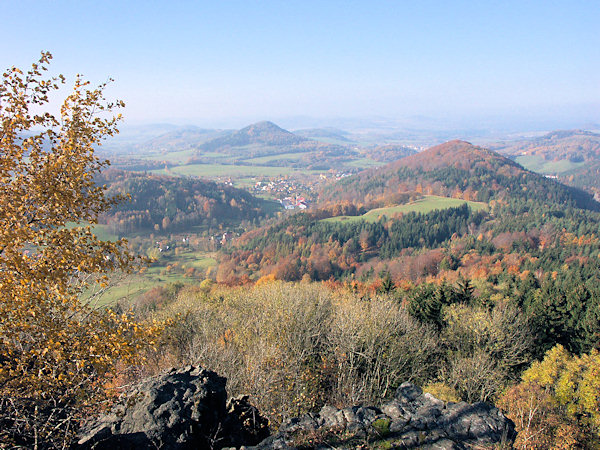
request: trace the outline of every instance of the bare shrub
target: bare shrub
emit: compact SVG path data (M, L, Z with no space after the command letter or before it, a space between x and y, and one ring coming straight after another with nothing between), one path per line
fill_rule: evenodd
M336 314L333 322L329 340L336 367L335 389L332 393L334 402L338 404L354 404L364 402L368 403L389 395L391 390L405 380L421 382L427 379L440 357L437 335L431 328L420 324L396 301L390 298L380 297L366 300L362 300L354 296L346 296L336 301Z
M231 395L250 394L255 404L276 424L288 417L320 408L325 402L340 405L372 401L386 396L404 380L425 381L433 372L433 368L440 356L435 332L413 319L395 300L388 298L361 299L355 295L335 292L319 283L297 283L267 282L250 288L214 288L210 294L200 290L184 289L166 314L175 318L175 324L170 331L169 354L175 355L179 364L198 363L228 378L228 390Z
M522 366L528 362L532 343L531 333L525 318L515 306L505 303L500 303L491 311L481 308L458 304L452 305L445 309L444 318L446 326L443 332L444 343L448 350L448 365L441 368L441 379L456 390L465 401L484 401L496 397L505 386L516 377Z

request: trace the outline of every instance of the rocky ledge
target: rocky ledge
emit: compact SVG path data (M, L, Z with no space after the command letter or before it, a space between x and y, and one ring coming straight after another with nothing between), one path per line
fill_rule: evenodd
M161 375L144 380L124 394L111 412L89 423L80 436L78 449L129 449L150 448L173 449L205 449L239 448L258 449L324 448L402 448L445 449L496 448L504 443L508 448L515 437L514 424L489 403L445 403L410 383L401 384L392 400L380 406L357 406L340 409L324 406L319 413L311 413L284 422L275 435L269 436L268 422L248 401L246 395L226 401L225 378L203 368L190 366L180 369L172 369Z
M181 369L172 369L158 376L146 379L121 396L120 400L110 413L95 420L86 426L80 436L78 449L131 449L158 448L167 450L176 449L208 449L257 444L269 435L268 421L258 413L257 409L249 404L247 395L228 400L225 388L226 379L211 371L198 367L189 366Z
M395 398L378 408L370 406L357 406L340 409L326 406L317 414L309 414L289 420L282 425L277 433L251 449L329 448L357 448L444 449L497 448L503 444L509 448L515 437L514 424L501 413L498 409L487 403L445 403L410 383L404 383L398 388Z

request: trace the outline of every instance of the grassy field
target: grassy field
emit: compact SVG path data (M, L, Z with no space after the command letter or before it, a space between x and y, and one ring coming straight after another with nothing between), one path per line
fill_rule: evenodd
M202 281L204 272L209 268L216 265L214 254L202 252L186 252L179 255L173 255L159 259L142 273L114 275L110 278L110 286L96 301L96 306L108 306L113 305L120 301L134 298L156 286L163 286L167 284L181 282L187 284L195 284ZM182 272L191 267L197 270L197 276L187 277ZM83 299L89 298L93 293L93 289L84 295ZM169 270L169 266L173 266L176 262L176 267Z
M438 210L461 206L466 203L475 211L481 210L487 208L486 203L466 201L461 199L450 198L437 196L424 196L423 198L411 203L382 208L373 209L361 216L341 216L329 218L324 220L333 222L352 221L364 220L370 222L377 222L382 216L391 217L395 214L413 212L426 213L437 209Z
M568 160L552 161L545 160L541 155L525 155L523 156L519 156L515 158L515 162L532 171L544 174L560 174L580 167L584 165L584 162L575 163Z
M362 157L364 158L357 159L346 163L347 166L359 168L363 168L380 167L386 164L382 162L373 160L373 159L366 157Z
M190 149L187 150L175 151L161 153L157 153L146 156L145 159L157 161L166 161L171 162L177 164L183 164L187 162L189 158L195 155L197 151Z
M252 158L246 159L244 161L250 164L269 164L270 162L284 159L291 162L296 162L301 159L301 157L311 153L308 152L304 153L299 153L285 153Z
M323 171L297 169L284 167L258 166L228 165L220 164L192 164L172 167L167 171L163 169L151 171L154 173L187 176L194 176L210 178L211 177L240 177L263 176L271 177L291 175L298 173L319 174Z

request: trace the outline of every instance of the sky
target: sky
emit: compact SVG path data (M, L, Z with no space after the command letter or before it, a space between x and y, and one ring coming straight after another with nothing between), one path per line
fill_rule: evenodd
M95 83L114 78L108 94L126 101L125 118L130 123L187 123L202 126L239 126L259 120L282 120L309 117L326 121L332 118L384 117L393 120L421 117L452 121L499 123L508 120L553 121L557 123L600 123L600 2L595 1L450 1L351 1L306 0L266 1L176 1L0 0L0 66L27 67L45 49L54 55L52 70L72 78L78 72Z

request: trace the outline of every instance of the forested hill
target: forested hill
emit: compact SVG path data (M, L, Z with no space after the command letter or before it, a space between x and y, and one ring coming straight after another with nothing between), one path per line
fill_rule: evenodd
M118 226L122 232L128 232L147 229L159 229L163 231L185 230L197 226L205 227L238 224L243 220L250 221L264 216L275 207L272 203L256 197L244 190L205 180L128 172L109 168L98 176L98 183L107 185L107 195L126 194L131 195L131 201L121 203L101 218L102 222Z
M269 121L263 121L248 126L231 134L213 139L201 145L200 148L205 151L211 151L229 147L238 147L256 144L276 146L285 145L295 145L307 141L307 139L296 135L284 129Z
M497 153L481 147L475 146L468 142L459 140L453 140L430 148L422 152L406 157L401 161L397 161L391 164L387 170L391 170L403 167L414 169L422 169L428 171L442 168L451 167L467 170L471 170L482 167L491 170L499 170L506 174L514 174L523 170L519 165L508 159L503 157Z
M322 204L331 204L343 202L355 202L360 198L364 204L384 203L400 193L414 191L420 193L462 198L468 200L487 202L494 200L502 204L513 203L533 202L537 205L572 206L587 209L598 210L599 206L588 193L566 186L537 174L528 171L513 161L494 152L463 141L455 140L436 146L394 162L378 169L372 169L341 181L324 189L320 198Z
M408 156L418 153L412 148L401 145L389 144L391 145L381 145L376 147L369 151L370 157L376 161L389 162L395 161Z
M509 270L515 273L526 270L544 275L556 271L567 261L576 265L596 262L600 220L597 203L588 194L526 170L514 162L488 150L460 141L452 141L390 164L343 179L326 189L322 206L306 212L283 217L279 222L244 234L230 246L223 249L217 274L217 281L233 283L265 276L294 281L306 277L315 280L366 280L387 273L397 282L417 282L427 277L456 276L456 272L478 277ZM460 206L452 206L445 196L469 200Z
M324 155L335 156L355 154L356 152L345 146L332 143L328 143L302 137L283 129L270 121L263 121L248 126L244 128L207 141L198 146L196 154L190 161L201 161L206 154L217 152L242 159L253 157L291 153L301 153L320 152Z

